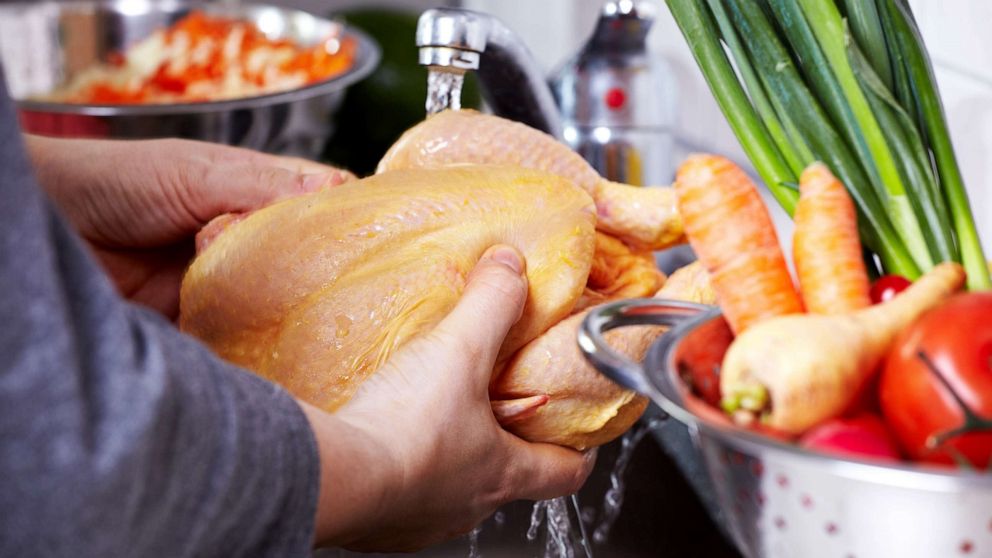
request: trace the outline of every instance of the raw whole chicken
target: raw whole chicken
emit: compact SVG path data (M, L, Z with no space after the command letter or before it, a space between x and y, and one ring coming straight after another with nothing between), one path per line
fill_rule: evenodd
M387 152L379 164L377 172L406 168L434 168L452 164L470 163L512 165L548 171L568 179L588 192L595 201L597 213L597 228L615 236L629 245L640 249L660 250L682 242L683 229L673 189L669 187L637 187L609 181L603 178L580 156L549 135L520 123L470 110L449 110L434 115L407 131Z
M662 210L663 226L641 219L634 227L619 221L604 227L602 206L629 196L595 200L595 180L581 186L561 170L574 154L554 141L543 150L544 165L508 166L462 164L407 170L384 170L375 176L281 202L242 218L221 217L204 230L197 256L182 282L180 328L201 338L223 357L283 385L300 398L331 411L347 402L359 385L407 340L431 329L457 302L470 270L486 248L496 243L512 244L525 256L530 293L521 319L511 330L502 347L489 391L495 415L504 427L528 440L556 443L581 449L605 443L624 432L641 415L647 400L615 385L586 364L575 344L577 326L591 305L618 298L652 296L665 281L646 246L654 246L667 234L671 242L681 237L681 228ZM633 358L640 358L661 329L637 326L607 333L607 340ZM677 271L663 296L706 302L705 275L694 272L688 280L679 280Z

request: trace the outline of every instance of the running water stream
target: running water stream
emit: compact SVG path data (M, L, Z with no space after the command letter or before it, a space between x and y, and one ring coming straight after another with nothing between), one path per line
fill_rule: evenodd
M462 70L431 66L428 71L427 101L425 106L428 116L440 112L446 109L460 110L461 93L464 80L464 74Z
M468 558L481 558L481 552L479 546L479 536L482 530L482 525L476 527L468 534L469 550Z
M653 417L645 422L639 423L621 438L621 448L610 475L610 486L604 496L603 506L598 524L593 532L593 541L599 544L606 543L610 530L620 513L624 498L625 488L625 474L635 449L646 435L660 428L664 423L664 419L659 417Z
M587 535L577 495L536 502L532 510L530 525L526 535L529 541L536 540L543 524L545 528L544 558L593 558L591 540ZM625 486L623 477L635 449L646 434L657 428L661 423L661 419L653 419L637 426L622 437L620 453L610 475L610 486L605 495L599 523L594 532L592 540L600 545L607 540L609 531L619 514L623 501ZM461 92L464 80L464 71L431 66L428 72L426 111L429 116L447 109L457 110L461 108ZM468 534L469 558L482 558L479 541L481 526ZM502 512L497 512L496 520L497 526L502 526Z
M599 513L599 519L590 539L586 531L586 523L593 524L596 514L582 514L577 495L569 497L537 502L533 506L529 527L526 536L529 541L537 540L544 526L544 549L543 558L593 558L592 543L603 544L607 541L610 530L620 513L622 507L626 485L624 477L635 450L646 435L660 428L664 421L660 418L653 418L637 425L620 439L620 450L609 476L609 486L604 496L602 509ZM469 557L480 558L476 545Z
M526 535L528 540L532 541L536 539L542 524L546 526L544 549L544 558L593 558L592 550L582 522L579 515L578 499L576 495L537 502L534 505L531 516L531 523Z

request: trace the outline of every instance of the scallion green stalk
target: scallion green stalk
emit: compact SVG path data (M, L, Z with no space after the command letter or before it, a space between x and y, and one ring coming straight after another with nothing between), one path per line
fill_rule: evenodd
M753 164L777 199L791 215L796 198L795 182L802 169L812 160L823 160L847 187L857 207L859 228L865 247L879 257L885 271L914 278L940 260L963 261L972 289L992 286L951 144L931 66L906 0L666 0L722 110Z
M871 154L871 160L867 162L866 169L872 179L880 180L889 196L884 201L894 224L918 266L925 269L931 267L933 263L919 224L914 214L898 169L885 136L857 80L849 61L845 42L848 36L841 16L833 0L798 0L834 74L837 78L859 126L859 131Z
M887 13L893 25L894 38L904 56L907 72L914 96L919 104L928 142L934 158L943 193L950 209L962 262L968 275L968 287L974 290L992 288L989 271L974 222L960 170L958 166L929 57L923 46L922 38L907 6L895 0L884 0Z
M761 10L750 9L739 2L730 2L729 6L739 33L752 39L746 45L755 66L764 81L770 95L780 100L786 112L794 116L794 121L816 158L827 164L844 184L853 185L849 190L861 213L862 221L870 226L872 233L863 237L866 245L880 256L886 268L908 277L918 277L919 268L887 217L887 211L879 202L857 159L833 127L830 120L797 71L788 52L776 35L773 26Z
M885 35L882 30L882 24L875 3L871 0L842 0L846 9L848 25L851 33L863 50L865 56L879 78L889 90L893 90L893 82L892 67L888 52Z
M761 81L755 73L751 63L727 15L721 0L706 0L717 23L723 40L733 55L736 66L753 106L765 126L767 132L795 176L799 176L805 167L813 161L802 157L793 146L774 108L768 99Z
M683 33L720 107L752 163L778 202L791 216L799 193L785 185L794 182L796 178L773 142L748 99L721 45L712 16L700 0L668 0L669 8Z

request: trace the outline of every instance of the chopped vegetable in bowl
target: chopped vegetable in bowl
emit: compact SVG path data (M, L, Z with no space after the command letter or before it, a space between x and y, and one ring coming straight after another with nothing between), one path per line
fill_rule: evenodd
M195 10L167 29L161 29L100 65L85 70L64 86L45 96L44 100L77 104L153 104L203 102L255 96L285 91L334 77L346 71L353 63L355 52L354 40L331 36L311 46L300 45L291 40L269 38L251 22L209 15Z

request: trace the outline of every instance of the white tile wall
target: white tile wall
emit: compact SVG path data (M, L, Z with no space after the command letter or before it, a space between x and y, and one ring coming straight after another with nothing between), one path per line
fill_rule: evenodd
M932 57L942 66L955 68L961 72L973 75L992 85L992 39L989 35L987 24L992 18L992 2L984 0L912 0L910 2L925 38Z
M992 0L910 0L929 50L937 66L936 74L958 158L967 184L975 218L987 253L992 257L992 147L992 34L988 30L988 22L992 20ZM722 116L663 1L656 0L657 19L650 37L651 50L669 61L679 86L680 111L679 130L684 139L701 148L726 155L738 161L746 161L739 145ZM466 6L495 13L522 36L546 70L550 70L578 48L590 30L602 0L466 0ZM782 232L787 233L787 221L779 214ZM782 234L783 239L792 235Z

